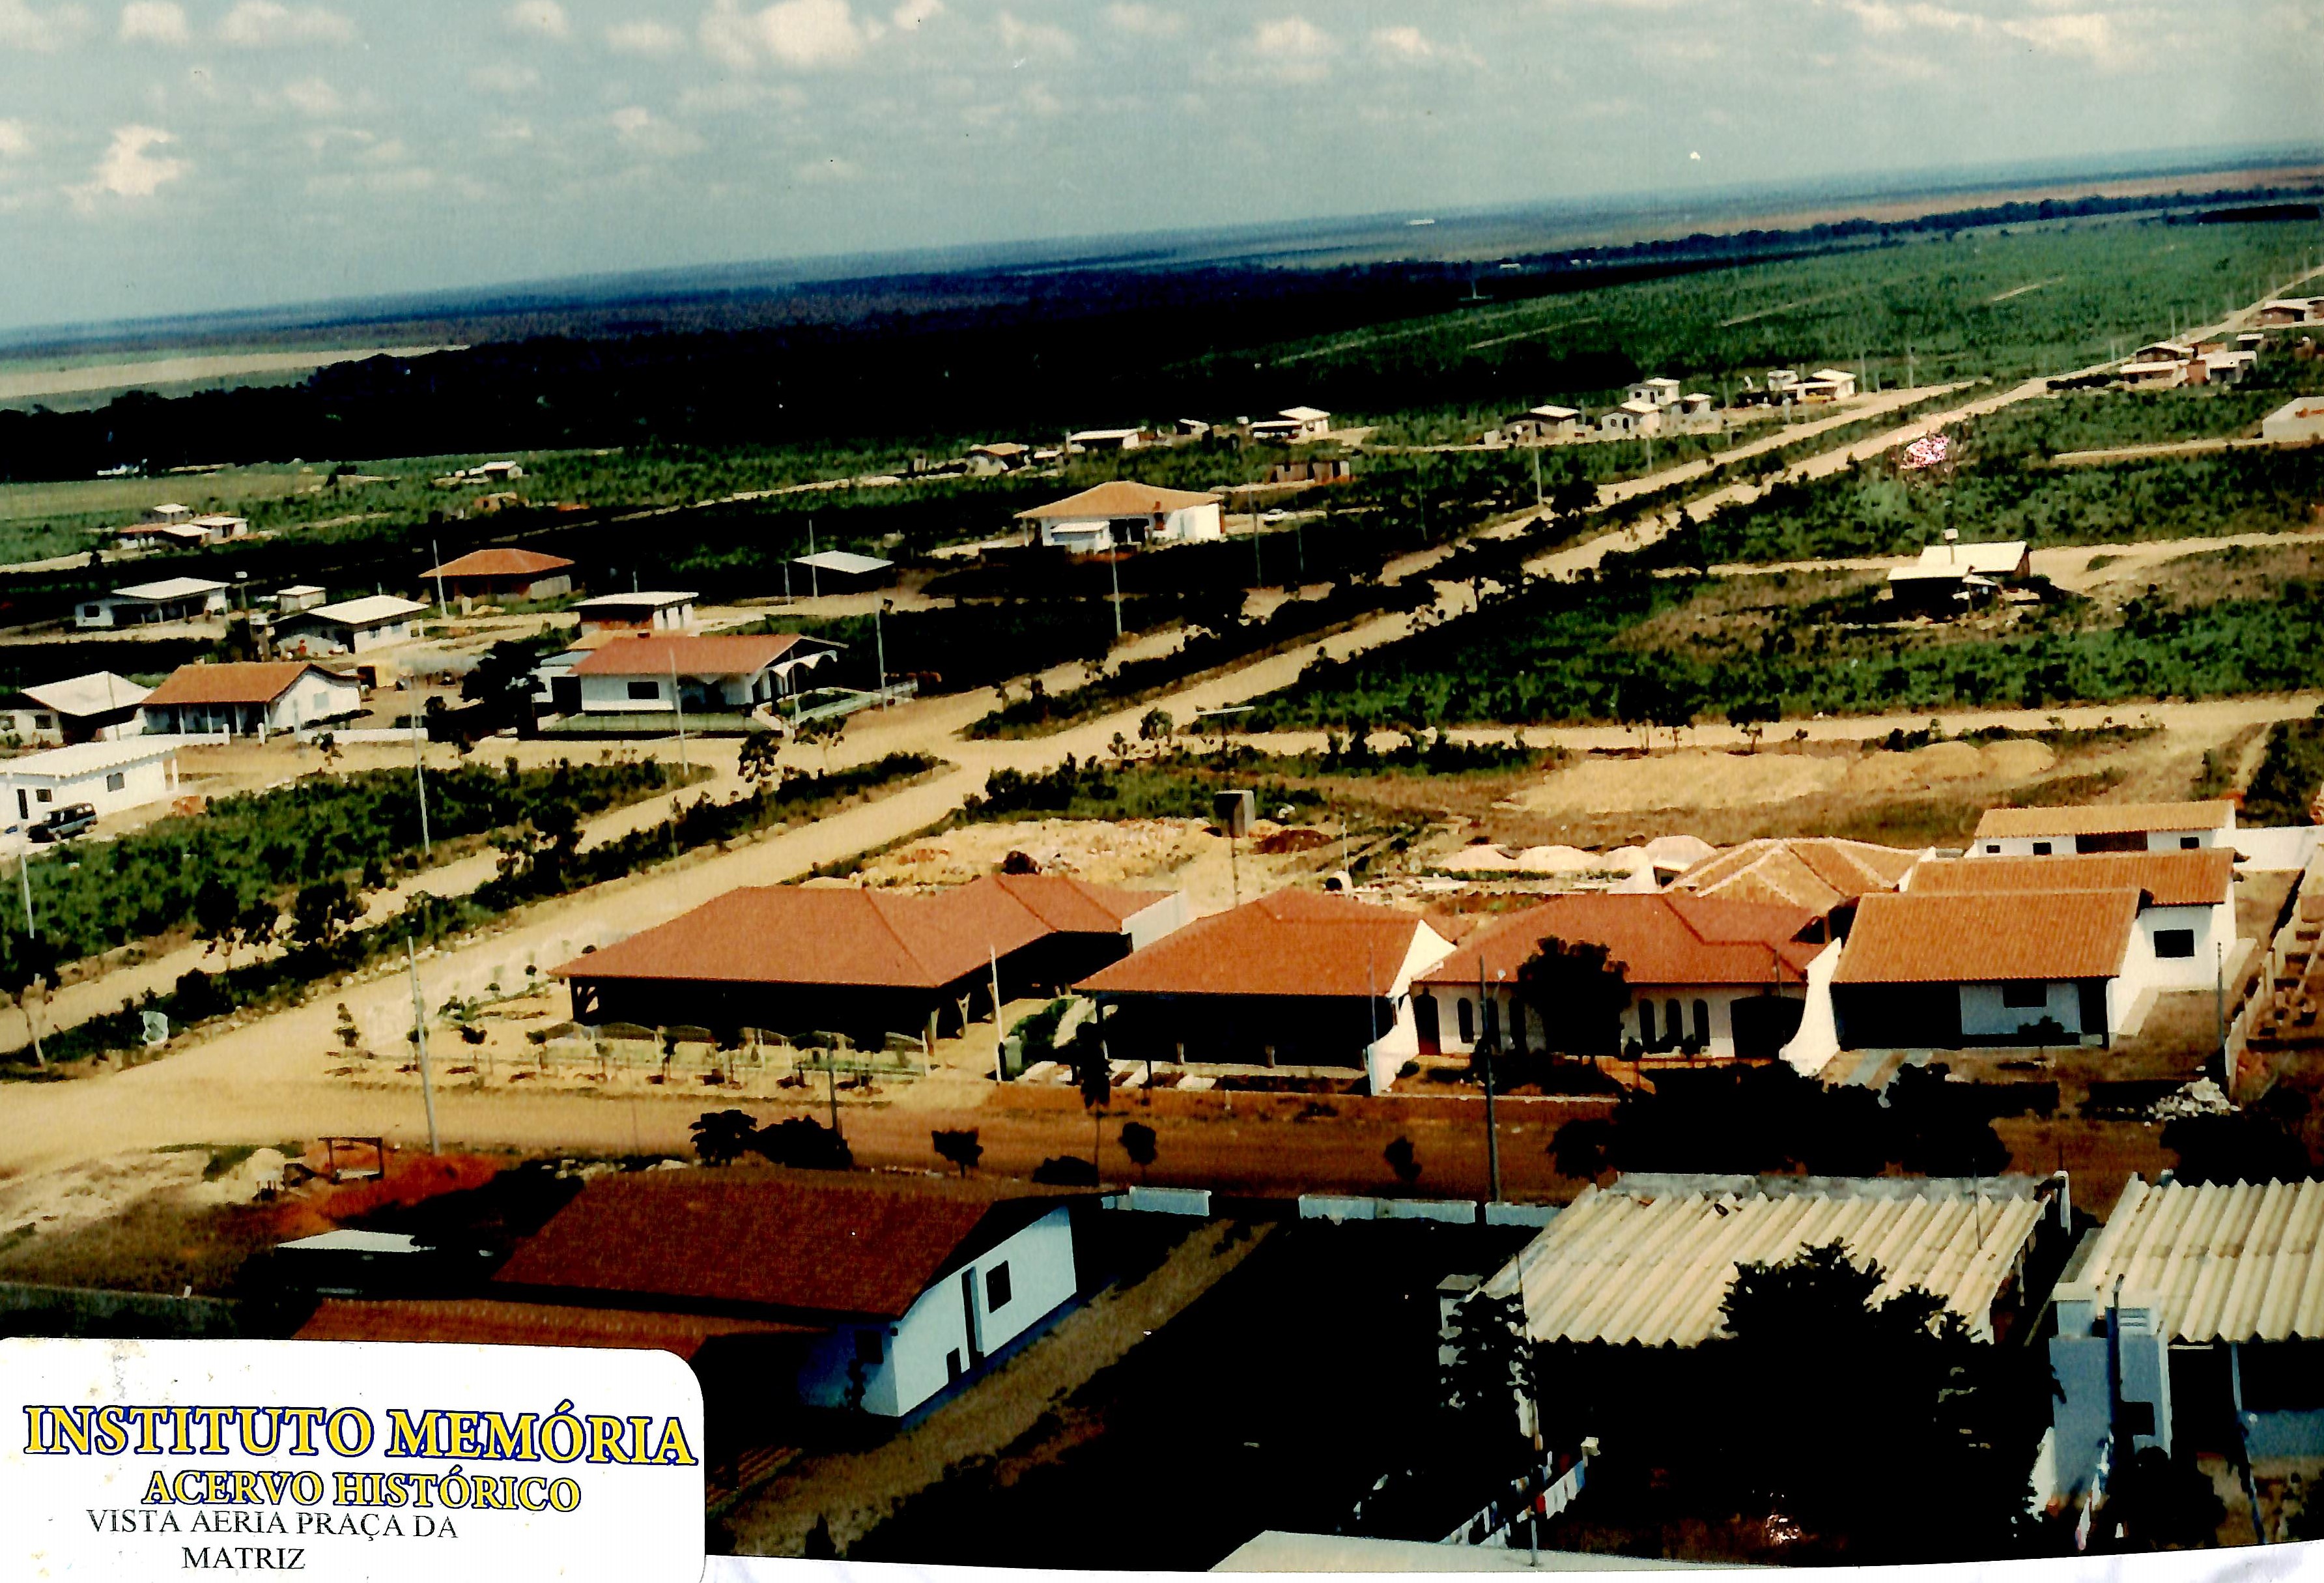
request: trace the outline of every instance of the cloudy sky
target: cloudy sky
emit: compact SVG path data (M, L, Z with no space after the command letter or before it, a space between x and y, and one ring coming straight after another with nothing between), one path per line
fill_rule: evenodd
M0 0L0 324L22 326L656 266L1710 187L1969 163L2324 139L2324 9L2303 0Z

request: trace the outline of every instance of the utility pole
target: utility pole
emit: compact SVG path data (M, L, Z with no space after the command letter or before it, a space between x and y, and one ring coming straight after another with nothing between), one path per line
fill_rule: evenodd
M2221 1086L2223 1092L2232 1095L2233 1074L2228 1062L2224 1009L2224 945L2215 941L2215 1030L2221 1068Z
M1122 641L1124 634L1118 570L1118 551L1110 549L1109 567L1113 610L1114 641L1118 644Z
M1537 444L1532 449L1532 470L1537 514L1545 505L1542 478L1539 448Z
M1478 968L1479 1004L1479 1042L1477 1048L1481 1059L1488 1138L1489 1200L1496 1203L1501 1200L1500 1171L1495 1106L1496 1102L1492 1060L1499 1019L1488 1017L1483 958L1480 950Z
M33 913L32 890L29 878L30 844L28 838L20 851L20 878L22 882L25 931L28 937L37 937L37 930Z
M439 619L448 619L448 612L443 580L440 551L435 539L430 540L431 554L435 560L434 574L438 594Z
M680 759L682 778L690 774L684 728L682 698L676 664L676 653L674 643L669 651L669 676L672 690L673 708L676 720L678 746Z
M812 517L808 516L807 529L811 582L811 597L819 598L819 569L814 564L815 546L813 532Z
M426 1021L425 1006L416 967L416 956L410 937L407 935L407 956L414 1007L414 1034L429 1134L429 1152L432 1156L441 1153L432 1092L432 1084L425 1024Z
M892 602L882 597L875 601L874 614L875 628L875 649L878 680L883 708L888 707L887 684L884 657L884 640L882 620L884 612L892 606Z
M995 1034L994 1070L996 1082L1005 1081L1005 1030L1001 986L997 967L997 952L989 941L988 956L994 1007Z
M416 705L410 717L415 760L415 782L424 857L432 858L432 845L429 836L424 782L424 759L420 709Z

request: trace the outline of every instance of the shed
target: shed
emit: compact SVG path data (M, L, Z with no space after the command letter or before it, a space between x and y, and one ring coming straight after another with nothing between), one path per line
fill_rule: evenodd
M412 641L420 635L419 619L427 610L427 605L393 596L378 595L314 606L281 618L275 626L275 643L282 653L298 656L357 654Z
M54 810L86 802L103 817L160 801L176 793L178 741L169 737L132 736L122 740L84 742L0 762L6 786L0 793L12 818L19 821L37 819Z
M151 690L107 670L60 680L23 688L0 699L0 713L6 715L10 733L24 743L62 745L135 736L141 728L140 708Z
M225 614L228 607L228 583L196 578L178 578L118 588L110 594L76 606L75 624L78 628L93 629L199 619L204 616Z
M600 596L581 601L575 608L579 619L579 634L585 638L601 633L621 633L680 631L692 627L695 618L695 603L699 596L694 592L654 591Z

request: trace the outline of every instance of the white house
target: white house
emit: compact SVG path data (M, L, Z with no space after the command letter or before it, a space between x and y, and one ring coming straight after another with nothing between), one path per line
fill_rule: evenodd
M2324 322L2324 298L2308 299L2277 299L2264 302L2259 310L2258 322L2264 327L2280 328Z
M1625 393L1625 403L1640 402L1657 408L1664 408L1676 404L1682 400L1683 385L1681 381L1665 375L1643 380L1627 386Z
M1329 433L1332 417L1328 412L1310 406L1296 406L1283 410L1273 418L1250 424L1252 439L1281 443L1300 443L1321 440Z
M1217 493L1167 489L1126 480L1112 480L1052 503L1017 514L1034 541L1043 546L1088 552L1122 547L1217 540L1223 536L1222 505Z
M328 602L328 591L321 586L299 584L283 588L272 597L272 601L279 614L285 615L313 609Z
M586 653L565 672L577 682L576 708L581 714L670 714L678 707L690 713L747 714L806 689L813 671L836 660L839 644L794 634L698 635L679 634L615 638Z
M1663 409L1651 402L1633 398L1600 414L1598 424L1601 433L1631 437L1649 437L1661 431L1663 425Z
M209 542L203 530L188 523L159 523L146 522L122 527L115 533L115 549L126 554L173 548L196 549Z
M1548 939L1604 946L1623 969L1629 1002L1622 1015L1621 1040L1646 1053L1681 1051L1713 1058L1773 1058L1800 1028L1809 995L1809 967L1831 943L1822 913L1803 907L1770 905L1669 893L1563 894L1486 924L1415 982L1420 1050L1426 1053L1470 1053L1481 1034L1503 1050L1518 1051L1555 1047L1539 1007L1524 1005L1517 995L1520 970Z
M2235 851L2229 847L2200 849L2038 857L1987 857L1925 862L1915 867L1904 884L1907 894L2006 894L2041 891L2136 889L2143 898L2135 921L2154 967L2147 981L2159 990L2213 988L2223 967L2236 958Z
M76 606L75 626L86 630L197 619L226 613L229 607L228 583L193 578L177 578L115 588L112 593Z
M1135 428L1097 429L1073 432L1067 438L1068 454L1094 451L1126 451L1139 449L1145 440L1144 430Z
M1666 417L1674 429L1683 432L1697 432L1716 430L1721 426L1715 398L1705 393L1689 393L1680 396L1666 411Z
M334 673L305 661L194 663L179 668L145 699L143 714L147 733L198 735L220 733L258 737L349 718L364 711L363 686L356 679Z
M0 699L0 715L5 715L10 734L24 743L63 745L136 736L141 730L140 708L151 690L110 671L98 671L62 680L23 688Z
M174 794L178 785L176 754L180 743L168 737L134 737L124 740L86 742L0 762L5 783L0 793L11 818L19 821L34 820L57 809L87 802L102 817L160 801Z
M2119 366L2116 375L2117 382L2130 388L2144 389L2171 389L2187 383L2190 365L2173 359L2128 361Z
M1871 894L1862 899L1832 979L1831 995L1839 1042L1842 1049L1949 1049L1977 1045L2107 1044L2156 980L2152 940L2137 925L2145 893L2126 888L1997 893Z
M899 1419L975 1375L1056 1316L1078 1291L1070 1199L1002 1183L890 1177L843 1172L691 1170L618 1173L597 1178L512 1254L489 1282L493 1291L540 1308L541 1339L554 1341L562 1307L626 1310L633 1318L719 1315L751 1349L738 1363L754 1383L789 1376L803 1403Z
M152 523L185 523L195 514L191 508L182 504L171 502L159 505L148 509L146 520Z
M1503 432L1511 441L1544 443L1576 438L1582 431L1583 419L1580 410L1554 404L1547 404L1530 409L1503 424Z
M1355 1069L1364 1073L1374 1094L1387 1091L1402 1063L1420 1050L1413 982L1453 948L1418 917L1327 894L1286 890L1182 927L1080 982L1074 989L1097 1000L1109 1048L1115 1057L1160 1061Z
M2235 805L2223 800L2195 802L1988 810L1981 819L1969 852L1974 856L2043 856L2104 852L2175 851L2231 846L2235 821Z
M601 633L617 634L682 631L694 625L696 592L649 591L601 596L584 600L574 606L579 620L579 635L586 638Z
M275 627L276 644L282 653L298 656L355 654L412 641L420 635L420 620L429 606L397 596L375 595L337 603L316 606L283 617Z
M249 536L251 525L246 518L226 514L212 514L195 516L189 519L187 525L201 532L206 542L214 542Z
M1816 370L1809 379L1802 382L1800 388L1805 400L1842 401L1853 398L1857 393L1857 380L1855 375L1843 369L1828 367Z

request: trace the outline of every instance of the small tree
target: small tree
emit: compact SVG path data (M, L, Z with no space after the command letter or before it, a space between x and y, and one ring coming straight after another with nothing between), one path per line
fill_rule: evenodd
M1168 713L1157 708L1148 711L1140 719L1139 729L1139 740L1167 744L1173 736L1175 730L1175 721Z
M1416 1181L1423 1169L1416 1157L1414 1146L1408 1137L1399 1136L1386 1146L1383 1152L1384 1158L1400 1183L1408 1188Z
M1624 964L1612 959L1608 947L1596 942L1566 940L1548 935L1517 971L1516 1001L1520 1007L1532 1009L1542 1025L1545 1047L1553 1051L1584 1056L1610 1056L1619 1052L1623 1016L1630 1001Z
M932 1130L932 1145L939 1157L954 1165L964 1179L980 1162L983 1150L976 1129Z
M1768 726L1781 719L1781 704L1775 699L1761 698L1738 701L1727 710L1727 718L1729 724L1744 735L1755 753Z
M331 878L303 886L294 899L289 931L291 942L299 947L324 951L338 942L346 930L360 922L365 910L344 878Z
M704 1164L711 1166L728 1166L755 1147L759 1127L753 1117L738 1108L702 1114L690 1126L695 1150Z
M1124 1125L1120 1133L1120 1141L1127 1157L1140 1169L1142 1180L1148 1173L1157 1156L1157 1137L1153 1128L1146 1124L1133 1121Z
M1459 1304L1452 1314L1452 1356L1444 1372L1444 1408L1457 1420L1459 1437L1486 1467L1503 1467L1524 1458L1531 1445L1517 1403L1535 1400L1536 1383L1523 1302L1516 1294L1495 1298L1480 1291Z
M743 738L738 754L738 774L755 788L780 784L784 771L778 762L781 747L781 741L773 732L753 732Z

